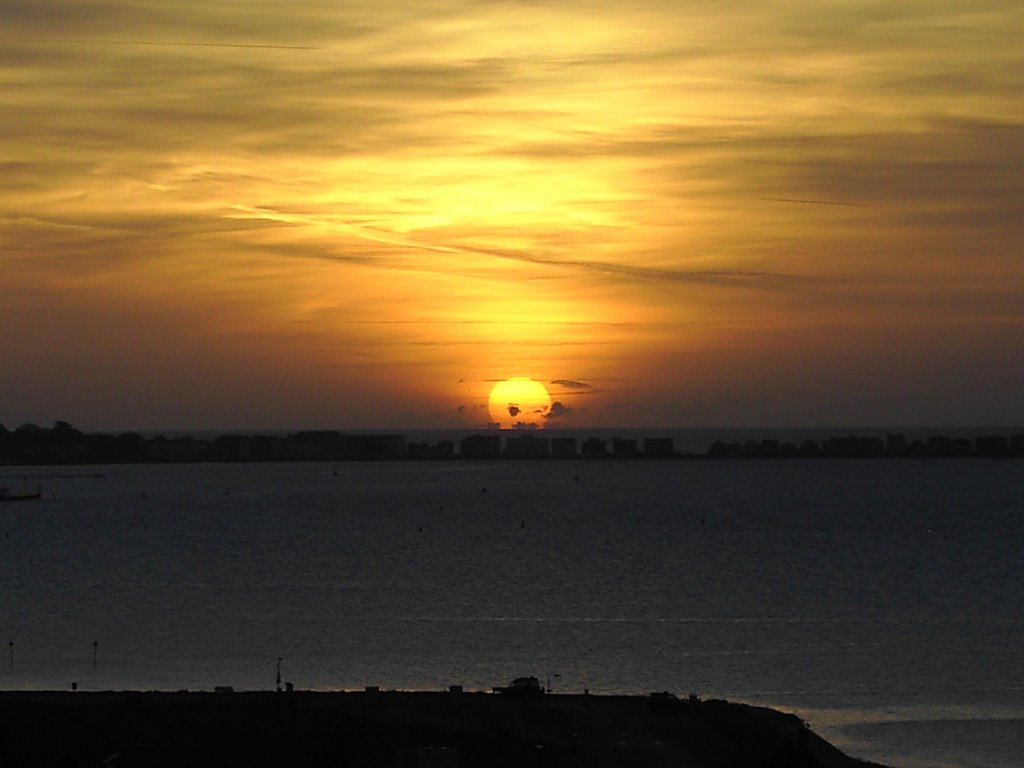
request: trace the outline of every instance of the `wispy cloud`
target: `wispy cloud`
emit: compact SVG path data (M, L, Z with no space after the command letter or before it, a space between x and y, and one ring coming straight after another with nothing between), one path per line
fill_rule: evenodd
M591 385L585 382L566 379L556 379L551 381L552 384L563 387L569 390L580 391L584 391L592 389Z

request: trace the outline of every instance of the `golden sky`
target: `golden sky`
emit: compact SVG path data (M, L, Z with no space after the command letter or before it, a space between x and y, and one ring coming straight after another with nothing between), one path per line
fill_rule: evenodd
M1024 412L1024 5L1003 0L838 0L585 2L258 0L0 0L0 423L64 420L92 429L471 427L487 422L487 396L495 381L527 375L548 385L562 426L1022 424Z

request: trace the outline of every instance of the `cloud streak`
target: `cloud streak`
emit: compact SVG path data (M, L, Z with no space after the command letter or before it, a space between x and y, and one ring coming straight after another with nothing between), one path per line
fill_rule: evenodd
M565 379L556 379L551 381L552 384L563 387L569 390L578 391L586 391L592 389L592 385L588 383L580 381Z
M39 39L24 41L33 44L62 46L67 45L124 46L159 47L185 47L236 49L274 50L305 51L320 50L315 46L287 45L264 43L247 43L179 41L139 40L89 39Z

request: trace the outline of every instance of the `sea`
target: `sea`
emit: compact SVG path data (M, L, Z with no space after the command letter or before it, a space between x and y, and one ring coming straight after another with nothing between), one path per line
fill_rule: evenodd
M848 754L899 768L1019 768L1024 750L1024 466L1019 459L798 459L463 461L142 465L0 468L0 483L14 491L41 485L43 499L0 505L0 689L112 690L273 690L279 683L312 690L491 688L531 674L556 693L671 693L746 702L793 712Z

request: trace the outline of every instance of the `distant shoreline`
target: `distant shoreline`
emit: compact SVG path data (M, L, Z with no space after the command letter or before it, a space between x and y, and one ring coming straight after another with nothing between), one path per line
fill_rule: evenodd
M512 431L485 431L432 441L409 439L403 434L309 430L285 434L225 434L214 437L143 435L132 432L117 434L81 432L65 422L58 422L50 429L27 424L12 431L0 428L0 466L81 465L156 463L408 461L549 460L633 460L880 458L1024 458L1024 434L1019 432L959 437L940 434L908 438L901 432L886 433L885 437L848 434L820 439L785 440L781 439L715 440L702 453L679 448L666 431L651 430L649 436L636 436L644 430L621 430L623 436L572 436L540 430Z

